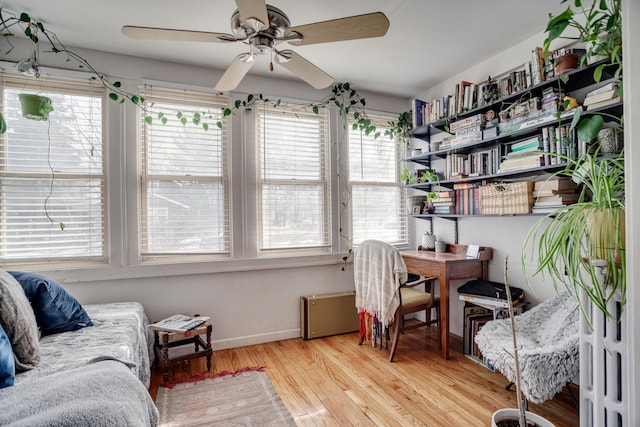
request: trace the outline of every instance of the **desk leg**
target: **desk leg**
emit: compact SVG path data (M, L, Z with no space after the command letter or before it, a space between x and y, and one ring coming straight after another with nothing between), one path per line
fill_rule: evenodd
M449 304L449 281L448 274L441 274L439 279L440 301L440 330L441 334L440 338L441 344L441 354L444 359L449 359L449 354L448 348L449 344L449 311L450 313Z

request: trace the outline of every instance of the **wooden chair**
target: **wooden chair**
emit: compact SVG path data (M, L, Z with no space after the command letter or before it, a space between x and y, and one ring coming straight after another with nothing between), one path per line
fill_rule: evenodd
M368 334L366 323L362 318L367 315L377 320L381 344L383 334L387 337L388 327L393 324L393 338L388 361L393 361L399 338L402 332L424 326L429 326L436 322L440 336L440 326L439 297L435 296L434 289L435 277L428 277L408 282L408 275L406 265L398 250L389 244L375 240L366 240L359 245L355 252L354 261L354 279L356 287L356 305L361 316L360 335L360 345L364 342ZM415 313L426 310L426 322L416 321L406 326L403 318L407 315ZM414 288L423 283L425 287L424 292ZM432 309L435 309L435 319L432 319ZM372 339L375 346L376 338Z
M437 326L438 348L440 348L440 297L435 295L434 288L436 277L428 277L401 284L399 288L399 292L400 304L394 317L396 319L393 326L393 339L389 357L389 362L393 361L398 341L400 334L406 331L426 326L430 326L435 323ZM417 313L425 310L426 322L416 320L409 326L405 325L404 319L405 315ZM420 291L413 288L424 283L425 291ZM435 310L435 318L432 317L432 310Z

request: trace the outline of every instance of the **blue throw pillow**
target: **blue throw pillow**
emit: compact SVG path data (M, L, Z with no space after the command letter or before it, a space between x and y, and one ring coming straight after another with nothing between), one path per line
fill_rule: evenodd
M8 271L19 282L31 304L39 327L43 336L63 332L76 330L84 327L93 325L89 317L78 301L54 280L38 274L28 272Z
M15 362L11 344L7 335L0 324L0 389L14 385L15 373Z

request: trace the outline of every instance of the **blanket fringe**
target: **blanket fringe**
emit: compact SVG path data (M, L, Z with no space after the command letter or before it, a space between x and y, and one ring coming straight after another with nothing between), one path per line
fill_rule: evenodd
M159 384L159 388L160 387L171 389L179 384L188 383L196 383L203 380L208 379L231 375L232 376L236 376L244 372L255 371L259 371L263 372L266 368L266 366L254 366L252 367L247 367L239 368L234 371L222 371L215 374L206 376L199 373L195 374L189 378L179 378L172 381L163 382Z

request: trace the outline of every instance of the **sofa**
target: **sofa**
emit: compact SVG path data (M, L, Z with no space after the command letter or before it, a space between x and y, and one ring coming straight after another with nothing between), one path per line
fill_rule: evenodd
M43 276L27 272L9 272L0 270L0 425L25 426L68 426L77 425L106 426L153 426L157 424L158 412L148 392L150 381L150 369L148 320L141 304L134 302L82 305L59 284Z

